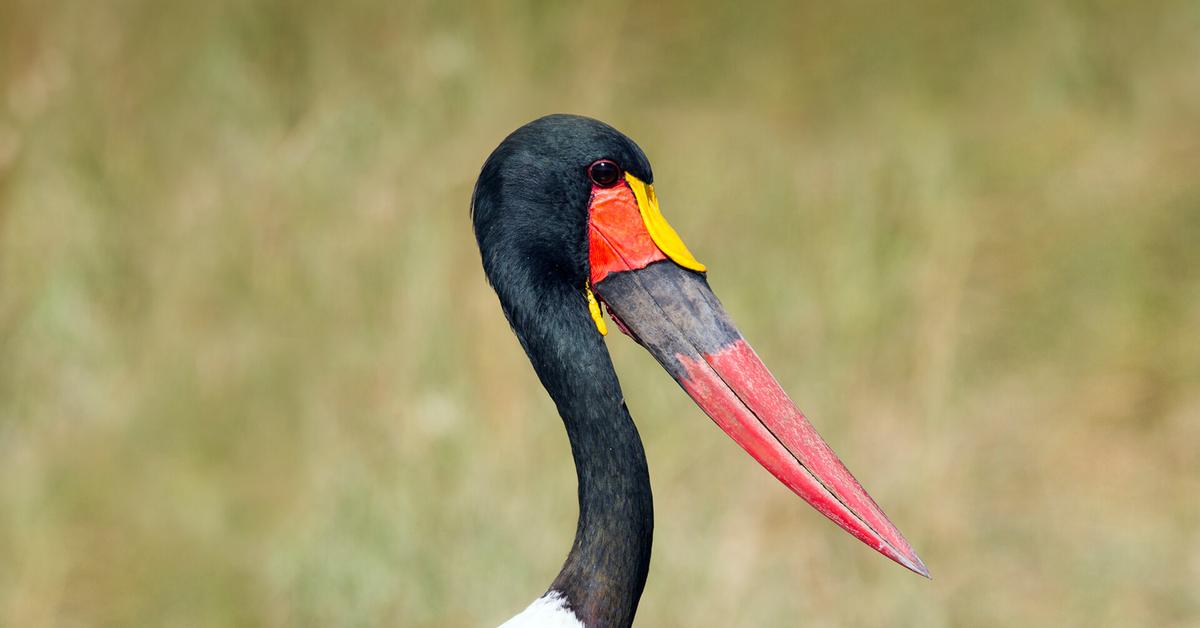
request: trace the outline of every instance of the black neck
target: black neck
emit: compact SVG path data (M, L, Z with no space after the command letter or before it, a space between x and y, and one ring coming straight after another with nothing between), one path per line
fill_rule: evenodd
M579 519L573 547L551 589L564 595L572 612L588 627L620 628L630 626L645 583L650 558L653 522L651 490L642 442L627 409L607 350L588 313L582 290L559 289L557 297L543 292L540 307L526 316L513 310L507 313L542 382L557 405L569 437L578 477Z

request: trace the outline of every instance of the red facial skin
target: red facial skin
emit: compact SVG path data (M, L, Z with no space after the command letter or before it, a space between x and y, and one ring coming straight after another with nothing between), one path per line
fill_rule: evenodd
M648 233L638 207L635 196L627 183L623 180L608 189L593 185L589 214L590 280L593 285L600 282L610 273L643 268L653 262L667 259Z

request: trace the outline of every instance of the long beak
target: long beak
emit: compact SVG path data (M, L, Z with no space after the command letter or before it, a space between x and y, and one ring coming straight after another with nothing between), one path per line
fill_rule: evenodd
M592 202L591 229L592 287L621 329L645 347L695 401L734 440L796 494L849 533L911 571L929 577L928 570L915 551L802 414L737 329L709 287L704 273L681 266L672 247L682 248L686 263L697 263L671 230L676 242L658 248L671 256L654 255L615 228L618 202L605 207ZM640 205L646 201L637 191L640 182L633 178L630 187ZM637 249L644 249L641 258L656 258L644 263L638 260ZM655 200L653 212L661 219Z

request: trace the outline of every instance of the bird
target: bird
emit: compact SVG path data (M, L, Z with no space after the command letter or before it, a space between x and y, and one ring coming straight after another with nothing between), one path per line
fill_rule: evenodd
M470 213L484 272L516 337L561 416L569 440L578 480L578 520L574 540L563 566L545 593L500 628L583 627L627 627L632 624L647 578L653 535L653 503L646 456L606 346L607 320L646 349L690 397L731 438L793 492L847 532L905 568L928 578L929 572L917 553L814 429L747 342L707 283L707 267L696 259L661 212L649 159L633 140L605 122L578 115L552 114L529 122L509 134L486 158L472 193Z

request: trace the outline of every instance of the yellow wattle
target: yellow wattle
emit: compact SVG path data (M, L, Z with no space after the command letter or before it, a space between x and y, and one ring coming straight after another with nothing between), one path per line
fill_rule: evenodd
M586 297L590 314L599 332L603 336L607 336L607 326L603 319L601 310L597 300L594 295L589 285L585 285Z

